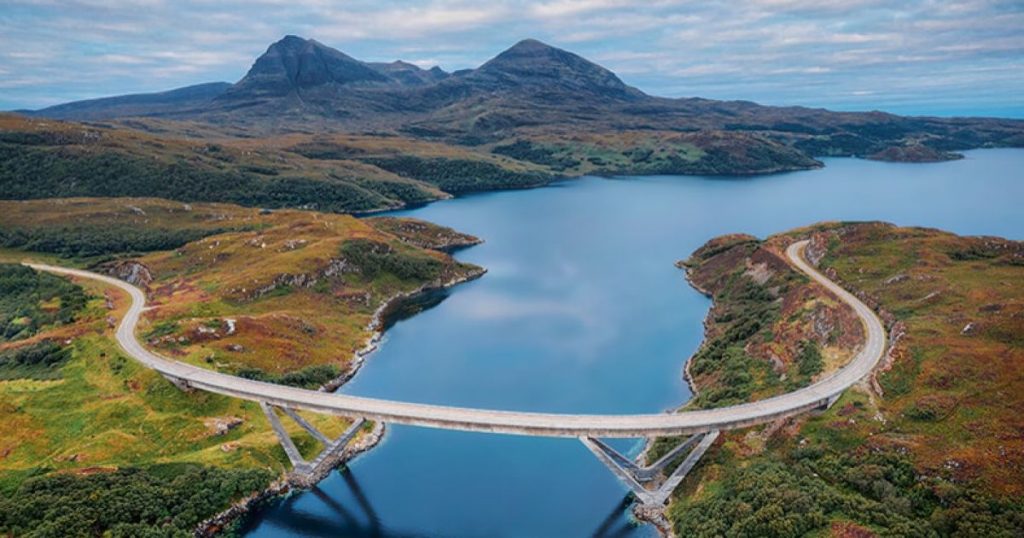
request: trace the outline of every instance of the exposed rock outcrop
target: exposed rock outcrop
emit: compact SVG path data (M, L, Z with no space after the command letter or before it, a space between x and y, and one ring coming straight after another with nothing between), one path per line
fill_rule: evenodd
M154 280L153 276L149 268L141 262L134 260L123 260L121 261L111 262L101 267L102 272L103 272L137 286L145 288Z
M244 300L255 300L282 286L308 288L313 286L322 279L354 271L343 258L332 258L324 267L316 271L294 274L284 273L276 276L268 283L249 290L243 289L238 291Z

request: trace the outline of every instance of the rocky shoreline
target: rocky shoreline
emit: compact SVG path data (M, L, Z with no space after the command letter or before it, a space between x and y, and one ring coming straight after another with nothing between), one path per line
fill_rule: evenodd
M691 270L683 262L679 262L675 265L684 271L684 276L688 284L694 289L713 301L707 312L702 322L704 329L704 333L701 344L693 353L697 353L707 340L708 332L710 327L709 322L711 316L715 305L714 304L713 294L708 290L700 286L691 276ZM690 371L691 361L689 357L684 363L683 376L691 392L691 400L699 395L699 389ZM643 455L646 459L646 447Z
M653 525L663 538L676 538L671 523L667 516L667 507L649 508L635 503L632 507L632 514L639 520ZM703 320L704 331L701 344L694 352L695 356L711 340L712 318L716 305L713 293L698 283L693 274L694 268L684 261L680 261L675 265L684 271L686 280L691 287L713 301ZM897 343L905 331L905 327L896 321L892 314L879 307L877 300L861 291L854 294L879 314L889 332L889 344L886 355L889 363ZM817 267L827 251L826 238L823 234L810 234L810 242L805 255L812 265ZM699 395L700 391L690 370L693 354L685 362L683 373L684 378L691 391L691 400ZM871 394L881 394L881 389L875 377L884 367L874 371L863 383ZM638 458L639 464L647 463L649 450L653 444L653 439L649 439ZM829 278L843 284L841 280L834 270L829 269L824 271Z
M384 436L385 426L381 423L374 423L374 428L370 433L360 437L349 445L339 454L328 460L329 464L322 467L316 475L306 478L299 478L289 473L275 481L267 488L235 503L226 510L200 523L193 532L193 536L200 538L210 538L240 522L241 518L262 504L283 496L312 487L343 463L376 446Z
M663 508L650 508L634 502L630 510L637 520L652 525L662 538L676 538L670 523ZM699 285L691 278L690 269L682 260L674 265L684 271L684 277L689 285L695 290L713 300L713 294ZM697 396L699 391L690 372L691 356L685 360L683 370L683 377L691 392L691 399ZM648 438L643 449L636 459L642 465L648 462L648 454L653 442L653 438ZM708 321L714 307L713 303L706 314L703 322L704 330L704 336L701 346L707 341ZM694 351L695 354L699 349Z
M467 274L442 282L434 282L426 284L414 290L395 294L383 302L375 311L367 328L370 333L362 347L355 351L347 369L340 375L317 389L322 392L334 392L354 376L362 366L368 356L377 350L384 335L386 318L400 303L434 291L445 289L480 278L488 271L484 268L476 268Z
M314 486L342 464L371 449L384 438L385 425L375 421L373 431L359 438L328 462L317 475L309 478L299 479L287 473L265 489L237 502L227 509L200 523L192 533L196 538L206 538L214 536L238 522L253 509L266 502ZM367 328L370 332L363 346L354 353L348 367L341 375L318 388L322 392L334 392L356 375L368 356L377 350L384 334L387 315L400 303L437 290L446 289L482 277L488 270L478 267L465 274L443 282L431 282L411 291L398 293L385 300L375 311Z

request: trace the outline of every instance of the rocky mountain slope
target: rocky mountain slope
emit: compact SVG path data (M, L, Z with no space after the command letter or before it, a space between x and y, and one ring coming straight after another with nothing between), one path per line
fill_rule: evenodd
M904 117L878 112L856 113L797 107L770 107L744 101L718 101L695 98L671 99L651 96L622 82L614 73L575 54L527 38L478 67L449 74L437 68L424 70L402 61L388 64L363 62L316 41L288 35L268 48L242 79L222 92L219 85L187 102L177 103L166 94L148 109L135 97L123 97L137 103L129 108L108 100L69 104L36 111L34 115L73 120L135 116L157 116L208 122L220 125L242 125L267 132L315 129L348 132L389 131L465 144L495 142L503 139L567 132L612 133L636 129L678 132L714 130L724 137L735 137L736 145L755 146L764 138L790 145L806 155L852 155L899 159L908 152L885 150L916 144L941 151L990 146L1024 146L1024 121L983 118L944 118ZM910 152L914 160L921 152Z
M216 97L227 91L232 85L226 82L213 82L179 88L163 92L119 96L77 101L49 107L33 114L54 118L66 118L80 120L97 120L115 117L146 116L159 116L166 113L179 114L204 106Z
M402 62L366 63L314 40L288 36L270 46L237 84L213 83L159 93L69 103L25 115L0 115L0 199L21 199L78 196L157 196L175 200L225 202L261 207L296 207L348 213L392 209L475 191L533 187L584 174L624 175L641 174L753 175L822 167L816 156L848 156L916 162L959 158L957 150L982 147L1024 147L1024 121L986 118L901 117L880 112L856 113L797 107L768 107L749 102L656 98L626 84L612 72L577 55L534 40L523 40L479 67L450 73Z

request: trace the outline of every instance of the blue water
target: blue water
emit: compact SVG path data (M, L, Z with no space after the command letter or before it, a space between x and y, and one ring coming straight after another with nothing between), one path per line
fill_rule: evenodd
M824 220L878 220L943 228L963 234L982 234L1024 239L1024 150L969 151L965 160L935 164L892 164L850 159L827 159L825 169L743 179L688 177L582 178L539 189L474 195L397 213L441 223L486 239L484 244L459 252L457 258L489 268L487 276L454 289L441 304L390 328L383 346L342 391L353 394L452 405L558 412L621 413L656 412L683 404L690 394L682 379L682 364L699 344L708 300L690 288L673 264L716 235L741 231L761 236ZM249 536L654 536L653 529L630 522L625 489L578 441L450 432L393 426L381 445L352 463L349 470L332 474L316 489L276 502L252 516L245 530ZM639 441L618 443L623 450L639 450Z

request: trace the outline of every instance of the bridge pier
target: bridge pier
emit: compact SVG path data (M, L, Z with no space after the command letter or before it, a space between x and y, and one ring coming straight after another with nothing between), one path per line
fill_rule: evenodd
M180 378L165 374L162 376L164 377L180 390L187 392L191 392L193 388L188 381Z
M820 409L823 411L830 409L840 398L842 395L842 393L839 393L829 397L823 401Z
M366 421L362 418L356 418L350 426L336 439L330 439L302 417L293 409L286 407L277 407L260 400L259 405L270 423L293 467L293 475L301 481L310 481L325 470L324 467L331 464L341 453L348 444L356 435L359 429ZM285 429L275 410L279 409L322 444L325 448L311 461L306 461Z
M719 436L719 431L715 430L704 434L693 435L652 464L642 467L607 444L597 438L583 436L579 439L591 452L623 482L643 505L657 507L663 506L671 494ZM653 489L648 489L644 484L654 481L670 463L686 450L691 450L683 462L670 473L661 484Z

